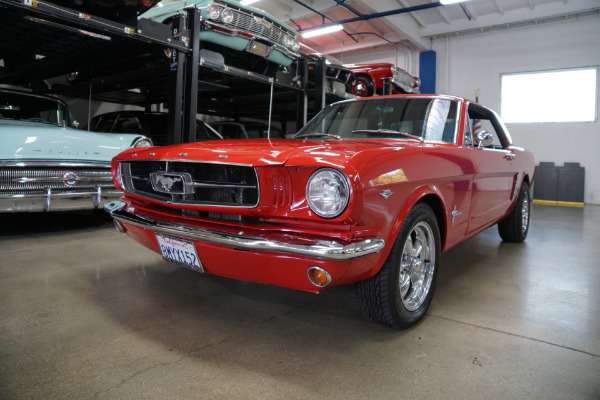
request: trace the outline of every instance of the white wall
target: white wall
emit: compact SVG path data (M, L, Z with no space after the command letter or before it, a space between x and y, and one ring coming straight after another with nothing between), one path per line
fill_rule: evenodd
M503 30L473 35L461 36L435 40L432 48L437 54L436 92L475 98L475 90L479 89L479 102L500 112L500 74L564 68L596 66L600 65L600 16L576 21L541 24L530 27ZM537 161L551 161L560 166L565 162L580 162L586 169L584 202L588 204L600 204L600 121L587 123L506 124L516 145L524 147L534 152ZM556 96L561 96L561 87L570 82L556 82Z

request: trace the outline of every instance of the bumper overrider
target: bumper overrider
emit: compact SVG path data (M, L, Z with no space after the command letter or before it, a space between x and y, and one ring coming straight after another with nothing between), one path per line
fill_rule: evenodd
M215 259L211 272L216 274L240 279L267 283L304 290L318 290L337 280L347 277L347 269L353 261L378 252L384 248L384 240L376 237L345 244L332 240L314 240L306 244L295 243L282 239L286 235L280 235L275 239L245 235L241 232L235 233L224 232L188 225L184 225L156 218L138 215L130 212L128 204L121 201L112 201L105 204L104 208L114 219L117 230L124 232L142 244L160 253L156 240L149 235L169 235L193 242L198 250L200 259L207 260L207 271L211 269L211 259ZM272 277L267 271L272 271Z
M109 201L122 197L123 193L115 189L110 191L99 187L93 190L84 190L61 192L46 188L43 194L0 194L0 212L7 212L11 213L20 212L36 212L65 211L86 210L101 209L103 204Z

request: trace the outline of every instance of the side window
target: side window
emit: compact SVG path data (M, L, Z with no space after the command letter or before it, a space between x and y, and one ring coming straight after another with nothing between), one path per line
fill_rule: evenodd
M143 131L138 120L135 115L124 114L119 117L115 126L112 132L125 133L143 133Z
M112 132L112 128L117 117L117 115L107 115L100 117L96 124L92 123L92 130L98 132L104 132L108 133Z
M472 136L473 146L477 147L477 138L480 133L484 131L490 133L493 138L492 144L486 148L503 149L504 147L503 138L499 132L500 128L493 114L481 107L471 104L469 107L469 115L470 131Z

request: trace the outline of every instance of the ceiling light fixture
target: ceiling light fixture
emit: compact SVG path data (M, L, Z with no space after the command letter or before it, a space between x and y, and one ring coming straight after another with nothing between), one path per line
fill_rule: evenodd
M339 24L337 25L332 25L317 29L315 29L303 32L302 35L303 38L309 38L322 35L340 31L343 30L343 25Z
M469 0L440 0L440 3L443 5L447 5L459 3L464 2Z

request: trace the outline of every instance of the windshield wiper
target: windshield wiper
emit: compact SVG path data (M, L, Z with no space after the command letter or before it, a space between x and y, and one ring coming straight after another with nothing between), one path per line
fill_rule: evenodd
M340 136L336 135L329 134L316 132L310 132L312 133L307 133L295 136L294 138L314 137L326 137L338 140L342 140Z
M382 136L391 135L398 135L403 136L410 139L419 141L422 144L424 144L424 140L422 137L403 132L389 129L368 130L355 130L351 133L358 133L377 134Z

